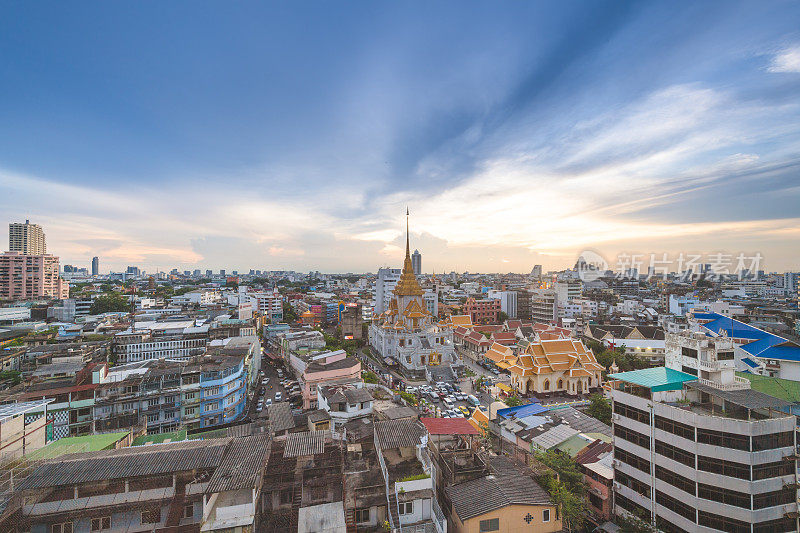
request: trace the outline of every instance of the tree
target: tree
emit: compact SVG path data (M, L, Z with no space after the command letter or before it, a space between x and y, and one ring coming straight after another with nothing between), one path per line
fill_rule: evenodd
M498 314L498 323L502 323L509 319L508 314L502 311L501 310Z
M659 530L645 520L631 515L618 515L615 521L620 526L619 533L655 533Z
M552 470L558 477L549 472L540 477L539 482L547 490L555 504L561 509L562 523L565 530L570 531L578 531L583 527L587 513L586 502L584 497L585 487L582 474L576 462L568 455L553 449L545 451L539 451L535 454L537 460Z
M507 398L504 403L510 407L514 407L517 406L522 405L523 401L516 395L514 395Z
M125 297L116 293L108 293L97 297L92 304L90 313L95 314L100 314L110 312L124 312L130 310L130 301Z
M284 322L288 323L292 323L296 322L299 318L296 311L292 306L287 303L283 303L283 318Z
M595 418L606 424L610 425L611 421L612 409L610 404L602 394L598 393L595 393L590 396L589 400L591 402L586 412L590 416Z
M379 382L377 375L373 372L369 371L364 371L362 374L362 378L365 383L376 384Z

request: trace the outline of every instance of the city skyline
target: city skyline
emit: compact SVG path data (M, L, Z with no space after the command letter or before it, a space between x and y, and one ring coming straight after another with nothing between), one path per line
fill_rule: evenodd
M459 9L460 4L373 6L369 4L325 5L301 13L287 6L242 4L204 12L180 3L129 10L101 3L78 6L18 4L0 23L0 43L8 80L0 88L0 206L9 223L29 220L44 227L49 251L64 263L88 267L97 255L104 270L136 265L146 270L254 269L372 273L380 266L400 267L403 255L403 209L411 206L411 242L425 257L424 272L529 272L536 263L548 270L571 267L583 250L597 250L610 261L619 253L761 253L766 271L798 270L800 242L800 33L800 7L791 4L710 2L676 11L668 4L501 5Z

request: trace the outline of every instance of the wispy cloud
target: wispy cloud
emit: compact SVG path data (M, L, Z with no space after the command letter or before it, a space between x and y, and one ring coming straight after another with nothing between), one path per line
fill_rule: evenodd
M770 72L781 73L800 73L800 45L795 45L783 49L775 54L768 69Z

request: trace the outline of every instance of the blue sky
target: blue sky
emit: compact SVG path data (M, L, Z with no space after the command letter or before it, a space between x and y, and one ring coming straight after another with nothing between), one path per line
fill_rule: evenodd
M551 269L571 264L582 250L593 249L610 259L620 252L761 252L769 270L800 268L800 5L789 2L706 2L690 4L625 2L356 2L256 3L168 2L5 3L0 21L0 209L9 221L28 218L46 226L49 250L67 263L84 264L99 254L104 267L274 269L365 271L400 263L404 206L411 206L412 245L422 250L424 271L527 271L538 262Z

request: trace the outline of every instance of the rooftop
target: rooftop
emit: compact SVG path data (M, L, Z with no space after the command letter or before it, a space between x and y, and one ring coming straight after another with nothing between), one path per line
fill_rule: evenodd
M723 390L703 384L699 382L686 383L688 387L710 394L723 400L748 409L773 409L782 410L792 403L751 389L731 390Z
M664 367L650 368L619 373L609 374L608 378L622 381L650 389L655 392L662 391L681 390L685 382L697 381L698 377L687 373Z

